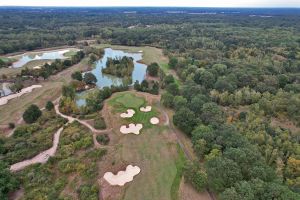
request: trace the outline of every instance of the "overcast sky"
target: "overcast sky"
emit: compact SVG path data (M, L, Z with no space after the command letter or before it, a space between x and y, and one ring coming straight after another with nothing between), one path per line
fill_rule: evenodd
M0 0L0 6L6 5L19 6L167 6L190 7L300 7L300 0Z

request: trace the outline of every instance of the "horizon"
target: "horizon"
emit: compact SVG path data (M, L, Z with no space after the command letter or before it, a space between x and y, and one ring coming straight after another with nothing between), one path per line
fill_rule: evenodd
M80 0L66 0L62 1L58 0L43 0L45 1L29 0L25 1L19 0L13 0L9 2L2 0L0 0L0 7L102 7L164 7L177 8L181 7L186 8L300 8L300 1L296 0L245 0L242 2L238 0L203 0L200 2L197 0L179 0L175 1L171 0L153 0L150 2L146 2L134 0L113 0L109 1L93 0L86 0L83 2Z

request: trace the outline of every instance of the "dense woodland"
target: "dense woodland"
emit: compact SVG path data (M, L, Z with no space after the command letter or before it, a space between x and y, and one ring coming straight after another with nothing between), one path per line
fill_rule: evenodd
M0 55L18 51L62 45L73 45L81 39L92 39L100 43L142 46L149 45L162 48L169 59L168 67L176 72L177 76L164 75L159 86L163 89L162 100L163 105L175 111L173 119L175 125L190 137L198 159L186 165L185 177L199 191L208 189L218 195L219 200L251 200L262 199L295 200L300 199L300 50L300 16L298 10L237 10L215 10L216 14L194 14L203 12L212 13L210 9L205 10L187 9L183 12L173 9L138 9L133 13L123 13L127 9L61 9L53 10L2 8L0 15ZM75 109L73 88L65 88L61 105L65 113L87 113L101 108L101 104L106 97L106 92L112 94L106 89L91 97L84 112ZM13 158L19 160L17 152L10 152L10 147L18 138L18 133L15 139L9 144L0 141L0 153L6 156L0 162L0 168L6 169L6 165L11 163ZM13 175L8 176L9 171L1 171L4 175L2 179L11 184L0 191L0 197L8 192L17 188L17 181ZM78 162L64 156L63 147L58 168L63 172L65 164ZM148 82L134 84L137 90L148 89ZM28 169L34 174L41 173L37 167ZM21 178L28 182L30 177L25 176ZM35 184L39 184L39 180L34 176ZM48 178L54 185L53 176ZM51 162L47 166L55 165ZM48 173L54 173L49 169ZM60 120L55 118L50 120ZM38 144L35 148L40 148Z

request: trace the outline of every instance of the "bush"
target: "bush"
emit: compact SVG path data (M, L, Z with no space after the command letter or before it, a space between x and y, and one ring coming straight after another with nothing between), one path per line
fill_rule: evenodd
M49 100L46 104L45 108L49 111L53 110L54 108L54 104L50 101Z
M150 76L157 76L159 71L159 65L156 63L151 63L147 68L147 70Z
M12 122L11 121L8 125L10 129L14 129L15 128L15 124Z
M26 123L32 123L36 121L42 114L41 110L37 106L33 104L34 105L29 106L26 110L23 115L23 118Z
M104 117L97 117L94 121L94 128L99 129L106 129L106 124L104 119L102 118Z
M106 134L102 135L97 135L97 137L96 138L99 143L103 145L107 145L109 143L110 139L108 135Z
M204 171L200 169L199 164L195 163L194 164L190 163L188 163L185 167L184 175L186 180L191 183L196 190L201 192L202 191L206 188L207 184L207 175Z

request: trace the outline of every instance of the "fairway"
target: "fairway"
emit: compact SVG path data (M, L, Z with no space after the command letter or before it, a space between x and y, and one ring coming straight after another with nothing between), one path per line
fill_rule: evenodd
M112 138L119 138L118 143L114 145L113 161L115 166L123 165L121 163L126 163L136 165L141 168L141 172L135 177L133 181L125 185L123 199L126 200L152 200L156 199L163 200L177 200L177 193L181 177L183 155L179 150L176 141L172 139L173 135L169 128L161 125L153 125L149 123L150 117L162 117L155 104L147 102L144 98L137 95L137 92L122 92L113 95L107 102L109 106L109 111L110 119L114 119L113 128L114 129ZM118 130L121 124L128 124L130 123L141 123L145 125L140 135L122 135ZM129 108L134 109L136 112L132 118L124 119L120 118L120 113L127 110ZM143 112L139 110L140 106L152 105L152 110L149 112Z

